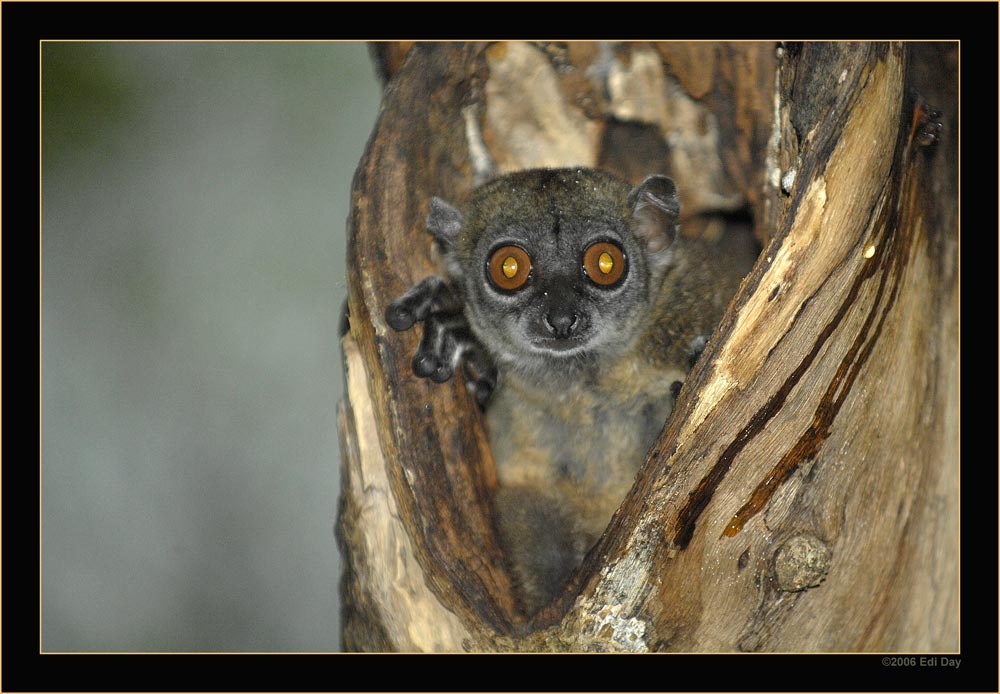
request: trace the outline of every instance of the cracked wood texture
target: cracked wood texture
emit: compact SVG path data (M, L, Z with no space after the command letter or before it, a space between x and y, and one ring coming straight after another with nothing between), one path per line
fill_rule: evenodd
M958 645L958 405L957 44L502 43L379 45L372 49L386 83L382 111L354 181L349 233L349 327L343 339L347 394L338 414L343 453L343 483L337 538L345 557L343 643L349 651L949 651ZM489 508L496 481L480 413L461 383L432 384L409 370L419 332L394 333L382 318L388 302L440 267L424 223L433 194L461 205L473 186L499 172L540 166L599 165L635 182L651 172L671 175L681 191L685 233L717 233L733 215L746 215L764 249L681 391L676 407L610 526L558 599L530 620L518 614Z

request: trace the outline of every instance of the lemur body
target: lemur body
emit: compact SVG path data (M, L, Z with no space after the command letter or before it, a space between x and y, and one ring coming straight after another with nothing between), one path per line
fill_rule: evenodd
M604 530L673 407L676 388L718 322L742 275L726 268L735 261L700 242L677 237L679 202L671 180L653 175L634 189L609 174L589 169L526 170L496 179L474 191L464 215L435 197L427 225L439 241L447 262L448 279L429 278L392 304L386 315L391 326L402 330L423 319L426 331L414 361L414 372L441 382L451 376L461 355L471 368L470 386L485 406L500 488L494 501L502 540L518 581L525 610L533 612L553 597Z

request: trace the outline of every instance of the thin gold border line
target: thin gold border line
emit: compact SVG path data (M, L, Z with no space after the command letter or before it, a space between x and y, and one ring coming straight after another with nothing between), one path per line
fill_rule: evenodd
M39 394L39 589L38 615L39 635L38 647L40 655L314 655L360 655L352 652L332 651L67 651L44 651L42 647L42 402L41 394L42 372L42 240L42 49L44 43L367 43L360 39L160 39L40 39L38 63L39 139ZM958 649L954 651L931 651L928 655L961 655L961 452L960 448L961 366L960 362L961 236L961 132L959 127L957 134L957 186L958 194L956 223L960 241L957 245L959 322L958 329L958 392L959 397L957 417L958 436L958 530L956 541L958 548ZM956 43L958 47L956 127L959 125L961 108L961 39L934 39L878 40L872 39L867 42L936 43ZM672 43L718 43L724 41L739 43L767 43L770 39L699 39L670 41ZM857 652L851 651L839 652L808 653L812 655L895 655L897 651ZM794 652L745 654L762 656L775 655L787 655ZM824 40L823 43L847 43L847 40ZM455 43L459 41L431 40L432 43ZM714 655L716 654L693 652L686 655ZM2 259L2 235L0 235L0 259ZM569 42L586 42L588 39L575 39ZM0 387L2 387L2 366L0 366ZM0 489L2 489L2 469L0 469ZM629 39L630 44L643 40ZM378 43L387 43L393 40L379 40ZM2 287L2 270L0 270L0 287ZM2 327L0 327L0 344L2 344ZM363 655L386 655L377 653L367 653ZM2 447L2 432L0 432L0 447ZM178 0L192 2L197 0ZM847 0L857 2L865 0Z

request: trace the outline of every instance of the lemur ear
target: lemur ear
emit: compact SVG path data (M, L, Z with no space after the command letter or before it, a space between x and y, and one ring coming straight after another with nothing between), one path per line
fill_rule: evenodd
M676 187L672 180L662 175L651 175L629 193L628 202L637 223L635 233L646 245L651 254L665 254L672 246L677 236L677 220L681 211Z
M461 230L463 220L459 211L440 198L432 197L430 211L426 222L428 230L432 233L445 250L451 250L457 237Z

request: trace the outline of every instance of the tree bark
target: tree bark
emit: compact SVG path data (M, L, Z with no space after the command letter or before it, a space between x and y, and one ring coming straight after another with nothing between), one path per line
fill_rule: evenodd
M957 206L957 44L416 44L392 55L380 119L355 177L349 232L349 330L343 339L347 394L338 414L343 453L343 486L338 536L344 556L344 644L348 650L849 651L957 650L958 646L958 318ZM440 268L424 223L432 195L461 204L473 186L499 172L540 166L599 165L635 182L650 173L666 173L679 184L686 228L705 229L715 220L747 215L764 249L682 389L674 411L603 537L558 599L530 621L518 614L489 506L496 482L481 415L460 381L438 385L413 376L409 365L419 334L391 332L383 319L387 303ZM925 103L944 112L942 131Z

